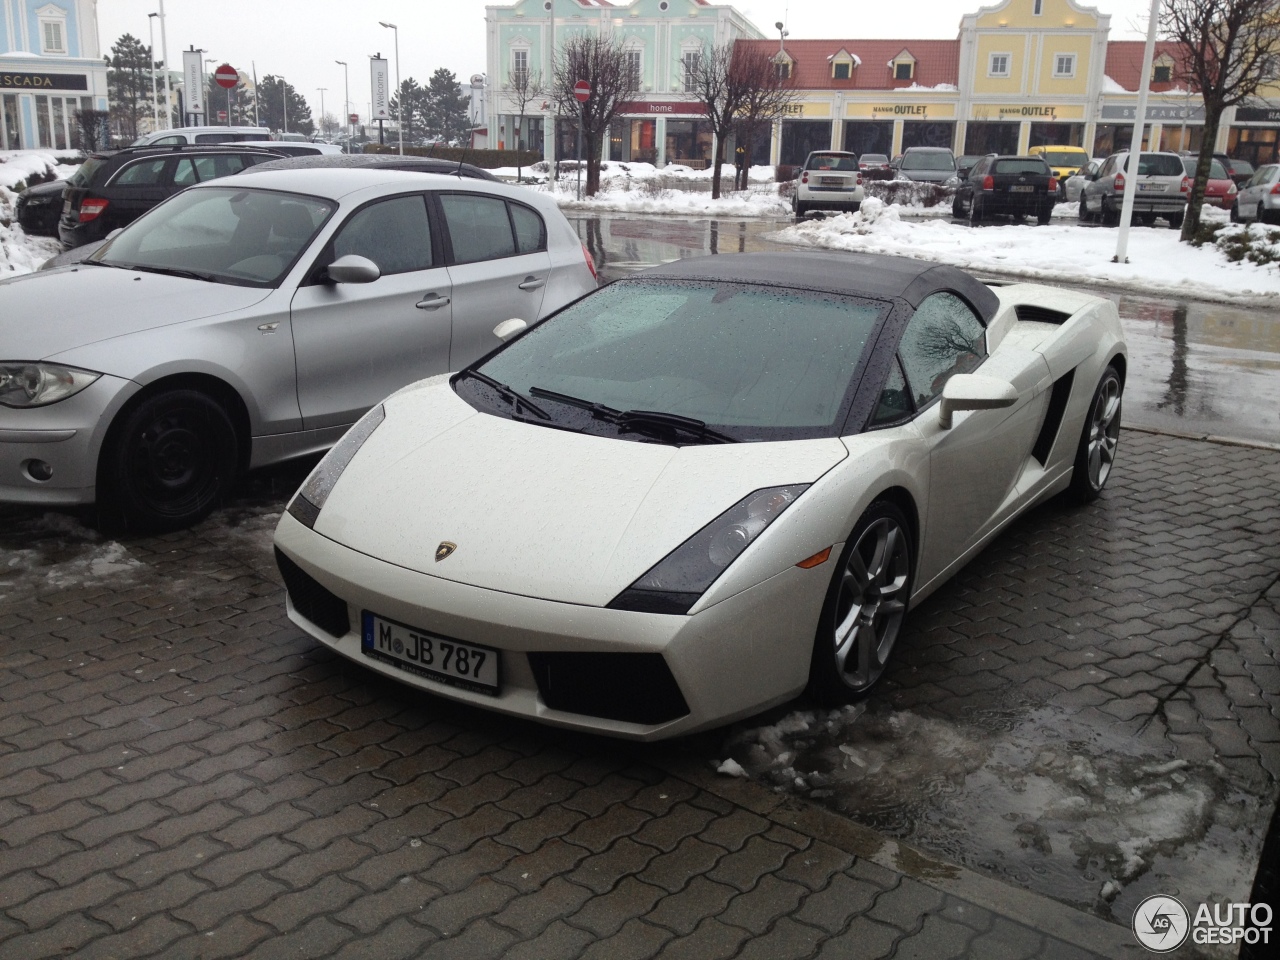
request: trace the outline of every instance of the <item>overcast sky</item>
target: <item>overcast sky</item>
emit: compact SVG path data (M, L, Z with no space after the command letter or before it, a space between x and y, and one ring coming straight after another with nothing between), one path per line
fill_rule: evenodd
M370 89L366 58L377 51L394 61L392 32L379 26L379 19L399 25L401 78L413 77L422 84L441 65L453 71L462 82L485 70L484 23L485 0L165 0L170 61L180 70L180 52L192 45L208 51L206 55L250 73L254 62L260 77L268 73L282 75L312 104L313 115L319 117L320 87L326 87L325 108L337 115L343 96L343 70L334 60L346 60L350 65L350 93L354 111L366 115ZM955 38L961 15L984 5L978 0L896 0L853 3L845 0L746 0L735 5L764 32L772 33L774 22L784 19L793 38ZM148 13L158 10L159 0L98 0L103 54L125 32L148 42ZM1112 16L1111 39L1142 39L1149 0L1101 0L1099 10ZM160 30L157 22L155 44L160 49Z

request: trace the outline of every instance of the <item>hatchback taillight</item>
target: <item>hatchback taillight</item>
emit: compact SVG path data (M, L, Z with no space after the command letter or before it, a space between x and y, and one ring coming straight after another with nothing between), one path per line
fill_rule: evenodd
M1056 177L1051 176L1048 185L1048 192L1056 192L1058 189L1058 181Z
M863 178L860 170L856 179L857 185L861 186L863 183Z
M1125 179L1123 175L1118 173L1114 178L1114 189L1119 190L1123 190L1125 187Z
M78 215L79 222L83 223L91 221L95 219L101 215L109 205L109 201L105 199L86 199L81 202Z
M801 182L805 184L809 183L809 176L807 170L801 174Z
M585 245L582 245L582 249L586 263L594 279L598 279L597 269L592 254Z
M984 177L982 189L987 190L994 190L994 178L990 174Z
M1192 182L1189 176L1184 176L1181 183L1180 192L1185 193L1190 193Z

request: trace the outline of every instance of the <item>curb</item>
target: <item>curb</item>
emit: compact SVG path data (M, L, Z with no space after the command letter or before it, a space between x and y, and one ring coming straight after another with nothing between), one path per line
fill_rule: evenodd
M1122 430L1131 431L1192 441L1206 442L1221 445L1261 449L1280 452L1280 442L1275 442L1238 438L1225 437L1209 434L1203 434L1179 431L1156 427L1126 424L1122 424Z

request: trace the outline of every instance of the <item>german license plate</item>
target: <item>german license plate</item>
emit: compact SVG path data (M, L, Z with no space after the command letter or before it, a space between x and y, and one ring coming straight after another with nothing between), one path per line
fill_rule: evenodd
M1010 192L1021 193L1030 193L1034 192L1034 185L1014 185L1010 187Z
M845 178L836 177L821 177L819 180L821 186L831 186L840 187L846 184Z
M1165 185L1161 183L1151 182L1141 182L1137 185L1140 192L1165 192Z
M439 636L374 614L367 610L362 612L362 652L367 656L411 673L450 685L492 695L500 693L499 650Z

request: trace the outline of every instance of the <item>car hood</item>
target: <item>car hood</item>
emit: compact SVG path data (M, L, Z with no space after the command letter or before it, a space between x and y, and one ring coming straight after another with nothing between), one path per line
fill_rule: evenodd
M443 378L429 386L396 395L386 403L386 418L368 439L335 486L314 527L316 532L365 554L428 575L498 591L582 605L603 606L696 531L751 492L764 487L813 482L848 454L838 439L677 447L578 434L519 422L473 410ZM435 561L436 548L447 540L457 548L446 560Z
M75 266L28 274L0 282L0 350L4 360L38 360L53 357L77 347L166 325L200 319L250 307L270 294L269 289L221 284L108 267Z

